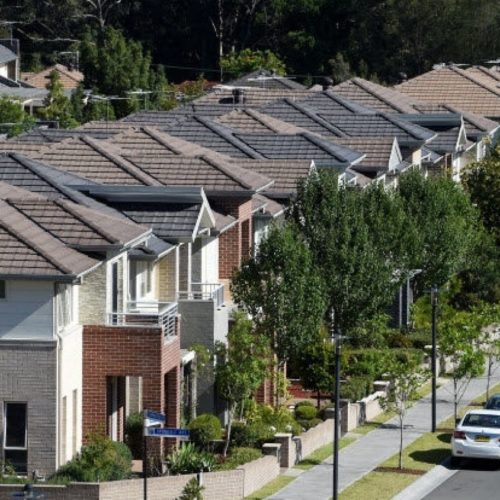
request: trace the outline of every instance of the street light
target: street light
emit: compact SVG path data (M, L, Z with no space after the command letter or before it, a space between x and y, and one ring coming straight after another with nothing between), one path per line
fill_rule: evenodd
M436 317L437 311L438 289L437 285L433 285L431 289L432 322L432 351L431 355L432 359L431 363L432 369L432 419L431 428L432 432L436 432L436 380L437 376L436 361Z
M341 343L342 337L339 330L336 326L335 321L335 314L334 309L332 306L331 315L331 334L332 340L335 344L335 389L334 394L335 398L334 415L334 443L333 466L333 500L338 500L338 463L339 451L340 429L340 363Z

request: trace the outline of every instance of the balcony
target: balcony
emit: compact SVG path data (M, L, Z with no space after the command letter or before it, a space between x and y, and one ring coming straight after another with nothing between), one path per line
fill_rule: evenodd
M209 300L214 301L216 307L222 306L224 302L224 285L217 283L191 283L191 291L179 291L179 300L194 300L192 301L200 300L207 301Z
M165 337L171 337L177 334L176 324L178 313L178 304L174 302L140 301L129 301L125 312L114 312L108 313L108 324L115 326L144 327L162 328Z

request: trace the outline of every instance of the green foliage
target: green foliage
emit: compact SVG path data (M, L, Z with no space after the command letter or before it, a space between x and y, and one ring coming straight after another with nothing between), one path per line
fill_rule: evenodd
M500 144L491 148L488 155L482 161L470 164L464 173L462 180L465 188L470 195L472 202L476 204L479 208L484 225L494 236L498 245L500 242L500 211L498 208L498 201L500 198Z
M79 124L73 115L73 109L70 99L64 95L64 87L60 81L60 77L58 71L52 71L49 77L49 81L46 87L49 92L44 101L44 107L38 112L41 118L45 120L56 121L60 128L72 128L77 126Z
M347 340L348 344L354 347L377 348L387 348L388 338L394 334L394 329L390 328L388 325L390 317L387 314L381 313L375 316L375 317L368 319L361 324L351 329Z
M295 409L295 416L297 420L310 420L316 418L318 412L317 411L313 406L307 406L303 405L301 406L297 406Z
M256 256L245 262L235 274L231 287L235 301L246 308L251 315L259 331L267 336L280 361L284 361L293 356L298 357L317 335L321 326L325 308L325 299L323 282L313 261L312 255L301 235L290 224L282 228L275 227L271 229L267 238L261 243Z
M131 474L132 456L130 450L125 444L113 441L109 438L105 436L95 434L89 437L89 444L83 447L80 453L70 461L58 469L58 471L51 478L64 478L79 482L90 482L109 481L127 479Z
M127 417L125 425L125 434L126 438L125 441L131 452L134 459L138 459L142 458L143 432L143 417L142 413L138 412L133 412Z
M231 440L232 447L245 447L260 448L263 443L272 441L274 437L275 432L270 425L260 422L247 423L241 422L235 422L232 427Z
M194 444L190 443L185 443L179 448L168 455L166 459L167 465L170 473L175 475L202 472L209 472L215 468L216 462L215 456L211 453L198 450Z
M183 490L181 495L177 500L203 500L203 496L202 493L205 487L199 484L196 478L191 478L186 484Z
M279 75L283 75L287 72L284 62L275 54L270 50L253 50L246 48L237 53L231 53L222 57L220 63L223 73L227 73L232 79L259 69L264 69L272 71Z
M217 466L217 470L231 470L235 469L239 466L258 459L262 457L262 452L256 448L250 447L232 447L229 454L223 462Z
M340 394L341 398L346 399L352 402L358 401L362 399L372 392L373 388L373 379L369 376L359 376L353 377L349 379L341 385L341 389Z
M35 121L29 114L25 112L20 102L5 96L0 96L0 133L6 133L8 137L13 137L29 130L34 126Z
M323 422L324 421L320 418L314 418L310 419L298 419L297 421L300 426L305 430L308 430L314 427Z
M314 405L311 401L307 400L302 400L304 401L299 401L295 406L295 408L306 407L314 407Z
M334 59L332 59L328 62L331 68L331 73L334 84L338 84L346 80L347 80L353 76L351 70L349 62L344 59L343 53L337 53Z
M213 441L221 438L222 434L221 424L219 418L214 415L208 414L202 414L197 417L190 423L188 427L190 431L190 440L196 445L203 449L207 449L211 441Z

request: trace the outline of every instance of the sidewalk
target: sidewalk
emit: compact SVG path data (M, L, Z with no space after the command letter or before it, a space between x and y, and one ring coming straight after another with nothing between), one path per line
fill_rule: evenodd
M361 437L340 452L339 467L339 486L341 491L399 451L399 433L397 416L376 429ZM333 455L322 463L303 473L294 481L274 495L268 498L275 500L327 500L332 497ZM423 434L430 431L431 406L431 396L429 395L416 402L408 412L405 425L404 442L405 447ZM437 422L441 421L453 414L453 404L452 385L451 381L437 389ZM465 405L486 391L486 379L482 377L471 381L461 403ZM500 373L492 376L491 387L500 381Z

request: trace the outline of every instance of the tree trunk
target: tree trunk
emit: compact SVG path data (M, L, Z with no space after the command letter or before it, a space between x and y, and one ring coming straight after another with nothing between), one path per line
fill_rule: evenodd
M231 404L228 409L228 423L227 427L226 438L223 451L223 456L226 457L229 448L231 436L232 425L234 416L234 412L235 408L233 404Z
M319 411L321 404L321 393L319 389L317 391L317 408Z
M488 401L489 397L490 383L492 371L493 360L493 356L490 354L488 357L488 365L487 378L486 397L486 401Z
M457 386L458 382L456 378L455 377L453 381L454 391L454 420L456 424L456 422L458 415L458 390Z
M400 438L399 457L399 469L402 469L403 467L403 421L404 423L402 416L400 419Z

